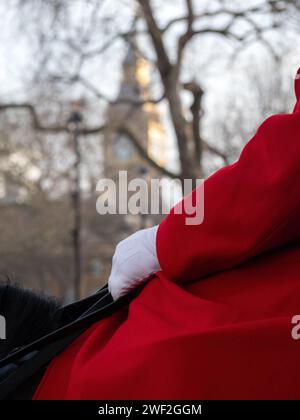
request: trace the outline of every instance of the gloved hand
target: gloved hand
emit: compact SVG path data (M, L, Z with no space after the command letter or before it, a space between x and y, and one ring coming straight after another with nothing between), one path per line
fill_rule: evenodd
M108 288L114 300L118 299L139 285L145 282L150 275L160 270L160 266L158 260L156 250L156 238L158 226L138 231L122 241L117 246L112 261L112 270L108 282Z

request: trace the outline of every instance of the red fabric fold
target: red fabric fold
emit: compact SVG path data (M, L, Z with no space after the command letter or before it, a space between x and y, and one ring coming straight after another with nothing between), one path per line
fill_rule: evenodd
M292 316L300 311L300 289L299 274L300 246L259 258L235 270L221 273L204 280L186 285L185 289L170 281L161 273L147 285L130 306L129 311L124 309L114 316L93 326L75 343L52 363L34 399L280 399L300 399L300 383L297 366L300 342L291 338Z
M299 68L296 75L295 80L295 92L297 101L293 112L295 113L299 113L300 111L300 68Z
M174 281L189 282L219 271L232 268L263 252L275 249L299 238L300 232L300 190L298 186L299 175L300 139L300 119L297 113L298 104L293 114L274 115L263 122L255 135L246 145L238 161L220 170L207 179L204 184L204 222L198 225L186 225L186 219L189 215L176 213L173 209L160 225L157 237L157 249L160 265L167 276ZM295 86L297 96L300 97L300 79L296 79ZM196 189L192 194L195 202ZM180 202L178 206L185 208Z

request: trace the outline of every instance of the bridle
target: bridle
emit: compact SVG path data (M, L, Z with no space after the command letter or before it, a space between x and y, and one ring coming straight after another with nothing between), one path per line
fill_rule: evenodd
M61 326L54 331L40 338L29 344L14 350L2 359L0 361L0 400L9 399L15 391L39 371L47 366L52 359L61 352L78 337L89 327L94 323L99 321L111 315L128 304L136 296L137 291L132 292L124 297L114 302L108 290L107 285L92 296L63 307L61 317L62 321Z

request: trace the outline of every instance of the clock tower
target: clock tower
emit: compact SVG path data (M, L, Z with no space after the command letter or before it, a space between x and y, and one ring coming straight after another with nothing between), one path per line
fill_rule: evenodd
M104 170L103 177L115 180L118 191L116 199L118 205L120 194L118 181L120 171L127 171L127 178L128 182L135 178L143 178L148 184L152 178L160 178L160 174L153 169L146 160L142 158L136 149L132 136L136 139L150 157L163 167L166 159L166 137L163 125L160 120L160 108L158 104L154 104L146 101L150 97L151 73L150 63L137 55L133 45L128 50L122 65L122 77L119 92L115 102L108 107L106 117L107 128L104 133L103 144ZM93 254L91 261L92 269L101 267L101 277L103 282L107 281L111 268L111 260L116 244L136 230L156 225L161 221L163 215L141 214L121 214L117 212L117 214L93 215L97 218L93 224L93 233L97 238L98 247L92 244ZM99 277L94 275L89 282L88 290L91 290L93 284L99 288ZM130 192L126 199L130 197ZM106 196L103 194L104 201Z

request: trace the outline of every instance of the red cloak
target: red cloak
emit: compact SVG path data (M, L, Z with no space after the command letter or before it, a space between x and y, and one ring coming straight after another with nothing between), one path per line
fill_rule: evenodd
M159 227L157 239L158 256L163 271L146 285L129 307L94 325L51 363L35 395L35 399L282 399L300 398L300 378L297 365L299 359L300 341L292 338L292 317L300 312L300 163L300 73L298 70L296 86L297 103L292 114L271 116L261 125L253 138L245 147L237 162L217 172L205 181L204 191L205 203L204 222L199 225L185 225L185 215L170 213Z

